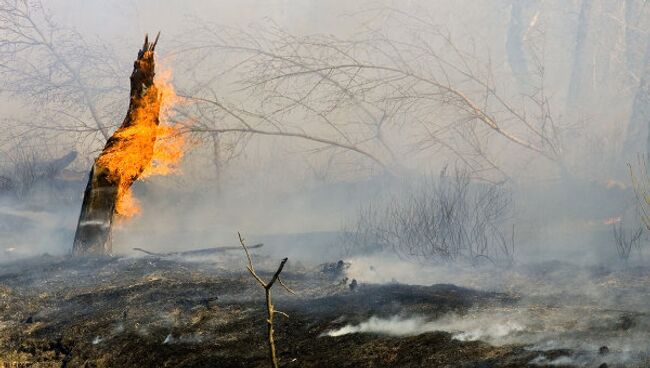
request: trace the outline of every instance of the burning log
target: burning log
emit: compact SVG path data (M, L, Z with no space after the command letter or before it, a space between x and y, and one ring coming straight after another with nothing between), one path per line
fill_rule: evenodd
M135 62L133 71L130 77L130 101L128 111L122 124L107 142L103 150L96 160L91 170L82 205L73 245L73 255L106 255L112 253L111 232L115 213L127 216L134 211L130 190L131 186L151 164L158 131L160 109L162 100L162 94L154 83L155 69L154 52L159 36L159 32L152 44L147 36Z

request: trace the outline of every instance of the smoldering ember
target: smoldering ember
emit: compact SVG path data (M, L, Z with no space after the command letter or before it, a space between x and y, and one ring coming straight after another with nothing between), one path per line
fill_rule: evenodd
M30 367L650 367L650 99L650 4L644 0L491 0L337 1L230 0L200 1L0 0L0 367Z

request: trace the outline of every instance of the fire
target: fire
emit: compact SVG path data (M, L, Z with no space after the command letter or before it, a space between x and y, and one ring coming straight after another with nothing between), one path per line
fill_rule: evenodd
M171 125L171 118L173 115L173 107L181 102L180 98L176 94L171 81L172 74L170 69L165 69L159 76L156 82L162 101L159 114L161 125L156 126L156 140L150 165L146 166L141 176L143 178L156 175L169 175L177 172L179 163L183 156L186 142L180 131L180 125Z
M110 139L104 152L98 157L95 167L101 170L106 170L111 181L117 185L117 199L115 212L122 217L131 217L140 212L139 202L134 198L130 187L135 180L155 175L168 175L176 171L183 155L185 141L180 132L178 125L172 125L170 121L173 106L180 101L170 81L171 77L171 71L167 70L156 75L154 84L148 88L139 105L131 111L131 124L119 128Z

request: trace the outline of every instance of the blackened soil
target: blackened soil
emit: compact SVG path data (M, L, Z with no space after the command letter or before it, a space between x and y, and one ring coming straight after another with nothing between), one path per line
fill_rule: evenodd
M0 367L269 367L266 341L265 308L262 288L235 262L196 262L151 258L116 258L75 260L53 257L41 257L17 263L0 265ZM278 285L274 288L275 307L289 316L276 315L276 339L281 367L541 367L530 363L541 354L518 346L493 346L479 341L464 342L453 339L449 333L433 332L407 337L394 337L371 334L352 334L335 337L322 336L324 332L351 323L358 323L372 316L390 316L398 314L416 314L433 318L452 311L461 314L469 308L514 303L513 299L505 294L481 292L449 285L415 286L398 284L382 285L360 285L352 292L345 279L334 278L287 264L284 279L299 295L290 295ZM543 353L548 355L565 353L558 351ZM270 272L260 272L266 278Z

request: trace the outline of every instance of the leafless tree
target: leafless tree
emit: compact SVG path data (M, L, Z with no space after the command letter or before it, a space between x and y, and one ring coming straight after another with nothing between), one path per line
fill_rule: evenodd
M632 89L633 95L632 110L627 127L623 149L626 160L631 160L640 152L650 153L648 142L648 126L650 126L650 72L650 33L648 29L650 17L650 3L642 0L625 0L624 5L624 16L625 56L629 85L637 87Z
M347 41L324 35L296 36L275 26L257 28L248 32L207 24L193 33L199 41L177 51L200 61L191 67L201 69L201 62L218 53L238 56L239 62L227 66L230 72L238 75L239 93L247 97L237 103L229 102L208 83L188 91L185 97L199 104L194 132L245 135L272 135L308 140L318 145L320 151L361 154L373 165L394 172L401 172L404 158L433 150L453 157L469 169L473 176L494 181L503 181L509 176L494 156L490 141L508 143L536 156L561 164L562 153L559 126L548 115L548 101L536 94L524 96L502 87L509 82L496 80L489 56L482 58L475 52L460 49L450 35L426 18L405 13L398 9L380 8L365 15L381 19L382 27L370 27L356 38ZM535 112L542 104L544 114Z
M573 55L573 60L567 100L567 105L570 107L580 102L580 96L586 92L585 90L589 85L589 72L591 68L587 58L588 44L587 38L589 34L589 30L592 19L591 14L593 6L594 0L582 0L577 25L577 29Z
M114 115L121 110L114 107L123 104L125 71L129 69L119 61L116 51L98 40L89 41L73 29L58 25L41 1L15 0L1 0L0 5L0 86L5 94L30 103L30 119L13 118L8 121L22 137L47 135L52 136L64 135L91 144L103 143L109 136L111 131L121 120Z
M633 249L641 250L641 239L643 232L643 228L642 226L635 228L630 231L625 230L621 221L616 224L612 224L612 228L614 241L619 258L625 262L628 262Z
M186 78L180 89L187 102L180 107L178 116L189 124L186 132L210 139L215 170L221 171L228 160L239 155L253 136L281 137L308 142L304 149L342 158L355 154L366 159L368 169L402 173L404 159L433 152L467 167L473 177L496 182L508 179L513 169L504 167L494 148L505 142L537 157L543 157L562 166L561 128L551 116L548 99L538 92L543 89L543 68L532 68L522 55L517 56L532 76L540 75L539 86L522 96L516 82L496 75L489 54L482 55L471 47L460 48L452 37L423 13L416 15L386 7L367 11L359 16L378 20L355 38L346 41L324 35L296 36L273 25L244 31L206 23L191 32L191 39L179 45L168 57L184 57L178 72ZM57 25L41 3L22 0L3 0L0 10L0 29L4 40L0 47L0 72L4 77L5 90L18 97L35 99L39 104L40 117L29 122L15 121L22 134L64 134L77 139L90 137L96 149L121 118L114 115L124 93L121 71L127 69L109 46L99 41L91 43L74 30ZM224 95L219 85L233 81L239 88ZM519 24L524 20L514 6L513 22ZM523 37L520 29L513 35L516 40ZM223 64L222 68L214 69L214 62Z
M632 109L628 125L628 131L625 148L629 151L643 152L647 155L650 155L650 32L647 37L647 44L643 59L643 66L639 72L639 79L638 86L635 93ZM641 143L645 143L645 147L639 146L639 138L641 138ZM645 142L643 142L643 135L644 131L647 135Z
M436 182L430 179L426 180L416 188L409 188L401 195L393 197L385 204L372 203L361 211L348 228L344 230L344 242L356 252L365 252L375 250L394 250L399 255L408 259L432 261L447 261L468 260L475 264L484 258L495 263L500 262L512 263L514 259L514 227L509 236L505 224L510 211L510 197L501 185L472 182L467 171L457 170L448 174L445 169Z
M167 56L182 58L178 73L184 76L181 90L187 101L180 116L191 123L188 130L212 141L214 169L221 172L229 159L238 156L253 136L270 136L305 141L304 150L327 153L340 159L355 154L366 159L368 170L387 170L394 173L402 172L405 160L434 153L468 167L473 177L497 182L507 179L517 168L507 167L499 151L507 144L518 148L520 153L547 159L564 169L563 123L554 118L544 90L544 58L534 54L530 34L538 29L538 14L546 10L543 0L510 1L510 20L505 48L510 69L505 74L486 52L470 42L461 42L432 20L426 11L408 13L398 8L380 7L355 14L367 28L347 41L324 35L297 36L273 25L240 30L197 21L198 27ZM12 125L23 135L59 134L78 139L90 139L94 149L100 146L122 117L114 115L123 100L126 65L111 46L58 24L40 1L2 0L0 4L0 71L4 93L37 102L29 120L12 119ZM585 62L594 0L584 0L580 5L573 69L577 72ZM627 53L644 38L643 25L634 15L641 6L640 0L625 0ZM574 76L570 90L577 90L580 76ZM224 84L236 85L236 91L223 92ZM639 65L642 58L636 57L632 64ZM522 79L531 86L521 88ZM645 99L637 98L641 108Z

